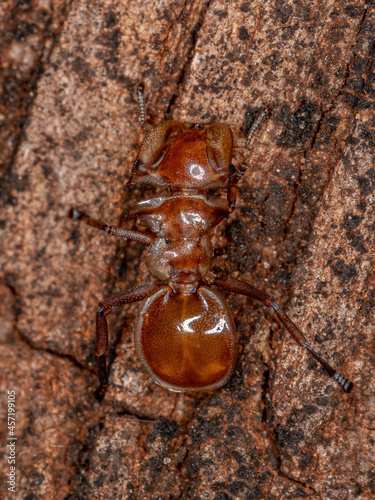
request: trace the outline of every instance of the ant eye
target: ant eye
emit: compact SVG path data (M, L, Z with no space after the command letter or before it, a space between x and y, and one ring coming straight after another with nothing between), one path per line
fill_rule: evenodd
M136 168L138 170L142 170L143 164L143 163L141 159L138 159L134 164L134 168Z
M199 123L195 123L197 124L194 124L192 128L197 129L201 129L202 127Z

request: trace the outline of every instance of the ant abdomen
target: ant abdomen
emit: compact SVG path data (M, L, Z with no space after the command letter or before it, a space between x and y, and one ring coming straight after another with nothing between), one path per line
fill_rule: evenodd
M138 314L135 330L136 349L143 365L154 381L168 389L174 391L215 389L225 384L229 380L235 365L237 353L237 334L230 311L225 301L218 293L201 286L194 294L173 293L169 287L164 287L143 301Z

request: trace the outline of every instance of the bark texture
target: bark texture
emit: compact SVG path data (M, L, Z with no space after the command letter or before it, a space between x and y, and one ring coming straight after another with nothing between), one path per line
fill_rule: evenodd
M174 0L74 0L4 1L0 8L1 37L0 44L1 195L0 234L1 437L2 498L39 499L269 499L282 498L367 499L375 497L374 458L374 328L375 74L374 53L375 5L373 0L284 1ZM266 308L241 296L227 296L239 332L240 353L234 376L225 387L212 393L190 395L170 393L155 385L142 369L133 347L132 326L139 305L133 303L110 315L110 388L101 403L94 397L98 384L94 367L95 313L99 299L153 279L146 269L143 246L118 240L67 218L68 209L76 207L111 224L118 225L134 202L149 196L144 188L124 188L141 136L135 92L141 78L145 84L148 113L153 120L169 118L201 122L226 121L239 135L247 131L258 111L267 103L275 106L272 116L258 133L249 151L236 153L235 162L245 161L250 167L242 182L236 212L216 230L214 241L225 253L216 262L230 275L243 278L275 297L320 353L356 385L348 396L296 345ZM16 390L17 440L16 497L7 490L6 407L8 390Z

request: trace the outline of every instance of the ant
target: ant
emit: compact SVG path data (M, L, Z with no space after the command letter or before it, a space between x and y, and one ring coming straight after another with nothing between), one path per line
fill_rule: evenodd
M254 122L246 138L234 142L231 128L226 123L194 124L166 119L154 127L145 123L144 86L139 84L137 91L142 127L147 133L140 147L127 185L138 183L169 189L168 194L136 203L127 217L148 228L143 232L109 225L76 209L69 211L72 220L80 220L111 235L137 242L149 247L146 259L147 267L159 281L143 284L99 302L96 318L96 351L100 391L104 391L108 383L106 360L108 349L108 329L105 315L118 305L142 301L135 324L135 346L142 364L154 381L167 389L178 392L216 389L228 382L234 370L237 356L237 335L233 319L227 303L213 287L256 299L274 311L282 324L295 341L315 358L329 375L349 393L354 385L330 366L310 345L302 333L275 301L272 297L241 280L216 276L211 268L213 249L208 233L234 210L238 183L248 168L244 163L236 167L232 163L232 149L248 147L255 132L272 109L268 106Z

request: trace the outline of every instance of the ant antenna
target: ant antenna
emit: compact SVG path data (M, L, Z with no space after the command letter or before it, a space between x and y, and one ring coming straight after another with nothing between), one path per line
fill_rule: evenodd
M272 110L272 105L267 105L259 114L251 126L247 136L246 141L245 147L247 148L248 147L255 132L266 118L267 116L271 114Z
M140 82L137 87L137 99L138 99L140 114L142 127L144 125L146 116L146 112L144 94L144 86L143 82Z

